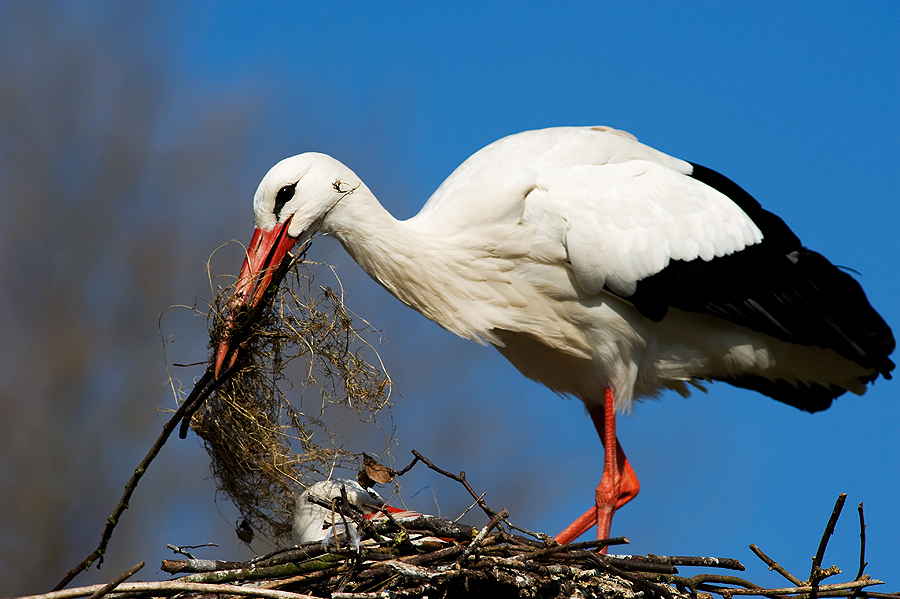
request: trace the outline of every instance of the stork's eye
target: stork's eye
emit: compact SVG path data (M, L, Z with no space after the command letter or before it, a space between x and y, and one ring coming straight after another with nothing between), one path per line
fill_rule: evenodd
M296 183L292 184L286 185L277 192L275 200L274 213L278 217L285 204L293 198L295 191Z

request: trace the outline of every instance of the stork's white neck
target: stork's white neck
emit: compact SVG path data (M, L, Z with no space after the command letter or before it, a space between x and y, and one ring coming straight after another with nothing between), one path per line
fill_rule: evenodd
M459 320L456 316L458 305L446 280L448 272L458 272L454 252L447 251L446 241L432 235L417 221L400 221L394 218L378 201L369 189L363 184L342 199L327 215L323 221L321 230L337 238L351 256L365 272L401 301L447 329L468 338L473 338L472 332L461 330Z

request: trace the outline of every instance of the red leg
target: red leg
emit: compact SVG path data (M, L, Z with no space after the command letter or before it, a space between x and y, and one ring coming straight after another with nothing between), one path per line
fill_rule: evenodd
M566 544L573 541L593 526L597 526L598 539L608 538L613 514L637 495L641 486L616 437L615 414L615 402L611 390L607 389L605 393L605 399L603 408L588 408L605 450L604 472L600 483L595 492L595 505L562 531L555 539L559 542ZM600 551L606 553L605 548Z

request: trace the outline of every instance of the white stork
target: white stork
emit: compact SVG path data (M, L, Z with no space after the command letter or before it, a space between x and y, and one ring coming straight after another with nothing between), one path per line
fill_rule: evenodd
M779 217L767 211L737 184L712 170L667 155L638 142L631 134L605 127L573 127L524 132L496 141L471 156L446 179L417 215L403 222L393 218L352 170L326 154L306 153L280 161L265 175L254 197L255 230L229 310L259 301L275 267L295 244L303 244L318 232L333 235L368 274L401 301L458 336L495 346L520 372L557 392L582 399L605 447L604 473L595 495L595 505L556 537L568 543L596 524L599 538L607 538L613 513L637 495L640 485L615 435L615 413L629 411L636 398L654 397L669 388L687 397L691 387L713 379L750 389L809 412L822 410L845 391L861 395L879 375L890 379L895 342L890 328L868 302L860 284L821 255L805 247ZM219 349L215 373L237 356L226 336Z

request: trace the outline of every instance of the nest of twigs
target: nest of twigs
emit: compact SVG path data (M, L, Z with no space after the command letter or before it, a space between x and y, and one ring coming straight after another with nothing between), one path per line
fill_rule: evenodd
M687 595L671 587L643 581L643 577L654 572L676 573L678 569L665 558L644 557L630 558L608 557L586 550L597 546L597 542L555 547L519 535L497 532L472 540L478 530L434 517L422 517L415 524L418 530L402 530L388 522L371 526L371 533L382 538L381 542L363 546L361 550L329 551L319 543L310 543L262 557L249 563L217 563L222 570L185 576L179 580L226 583L242 580L264 580L264 588L277 588L309 596L339 599L386 597L595 597L628 599L642 597L675 597ZM445 546L417 547L404 540L417 532L442 535L449 541ZM202 560L166 560L161 567L174 574L195 570Z
M668 599L709 598L713 594L729 599L739 595L779 598L813 599L829 597L900 599L900 595L871 592L870 587L884 583L862 573L865 566L864 534L860 549L860 568L852 582L833 582L829 579L841 573L839 567L821 568L825 549L847 496L841 495L828 522L807 580L794 576L754 545L749 546L770 568L786 578L785 587L765 588L730 572L746 569L735 559L711 557L602 555L595 548L628 542L624 538L560 545L545 535L524 531L510 523L508 511L494 512L476 494L477 502L491 518L486 526L480 529L432 516L420 516L399 521L391 517L370 520L341 497L330 500L310 495L307 499L333 511L333 519L353 523L363 541L357 546L312 542L273 552L246 562L229 562L194 558L184 547L169 547L187 558L165 560L160 569L179 577L171 581L124 583L143 563L109 584L62 591L65 595L49 595L44 599L59 599L115 592L116 597L156 596L207 597L211 595L260 597L270 599L306 599L323 596L333 599L505 597L539 598ZM421 460L433 469L459 481L474 495L464 476L446 473L418 453L412 465ZM865 528L859 506L861 530ZM517 529L526 535L512 534Z
M295 259L280 285L274 280L261 307L247 323L234 371L209 397L191 419L191 427L203 441L211 459L211 469L220 490L238 507L246 525L280 545L290 534L291 518L298 489L329 476L336 468L355 468L359 455L345 449L337 432L327 426L349 408L360 421L378 424L379 414L389 418L391 382L370 339L379 334L368 322L345 309L341 292L315 284L311 266L321 270L324 266ZM233 289L229 287L220 291L210 309L211 360L226 330L225 311ZM390 429L381 428L387 438L386 449L390 446ZM291 380L284 374L291 367Z

